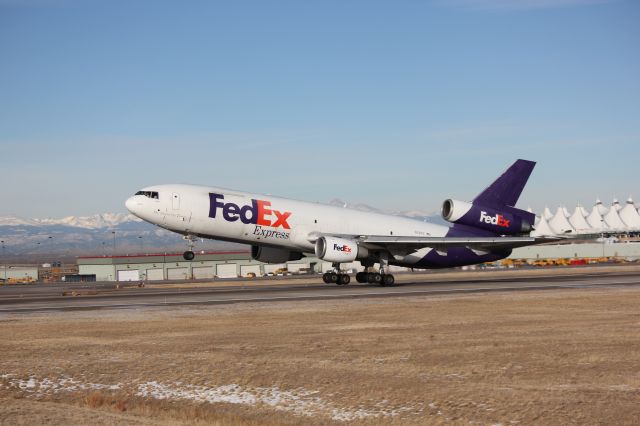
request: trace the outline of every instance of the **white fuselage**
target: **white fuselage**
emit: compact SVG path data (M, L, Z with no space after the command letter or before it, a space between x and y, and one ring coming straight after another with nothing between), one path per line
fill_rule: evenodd
M362 235L427 237L444 237L450 228L399 216L360 211L315 203L204 186L171 184L147 187L127 200L126 206L134 214L144 220L177 233L252 245L277 247L305 253L313 253L316 236L324 234L357 236ZM423 257L425 253L415 253L392 263L412 265Z

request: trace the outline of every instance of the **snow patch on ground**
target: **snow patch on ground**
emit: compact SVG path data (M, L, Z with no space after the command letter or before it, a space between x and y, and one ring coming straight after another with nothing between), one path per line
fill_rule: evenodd
M127 390L140 397L171 401L181 400L202 403L225 403L267 407L277 410L289 412L299 416L327 416L336 421L349 421L381 417L393 417L401 415L421 414L424 407L420 404L412 406L395 406L387 400L360 405L356 407L344 407L320 397L319 392L301 388L285 390L276 386L268 387L243 387L237 384L230 384L218 386L198 386L179 382L169 383L150 381L143 383L121 384L109 384L88 382L65 376L54 378L39 378L33 375L26 378L20 378L13 374L0 374L0 387L25 393L34 397L39 397L67 392L78 392L99 390L110 391Z
M1 374L0 378L5 379L5 384L0 383L0 388L5 387L11 389L18 389L25 392L34 394L38 396L55 394L62 392L73 392L91 390L121 390L121 384L114 384L110 385L97 383L83 382L67 377L62 377L55 379L45 378L39 379L34 376L27 378L16 378L11 374Z
M137 395L143 397L166 400L184 400L214 403L222 402L236 404L255 405L266 405L278 410L291 412L297 415L306 416L329 415L334 421L349 421L368 418L397 416L404 413L421 412L423 408L409 407L394 407L387 401L378 402L373 407L365 408L338 407L333 403L320 398L317 391L312 391L302 388L290 390L283 390L276 386L270 387L244 388L236 384L213 387L186 385L179 383L161 383L153 381L138 385Z

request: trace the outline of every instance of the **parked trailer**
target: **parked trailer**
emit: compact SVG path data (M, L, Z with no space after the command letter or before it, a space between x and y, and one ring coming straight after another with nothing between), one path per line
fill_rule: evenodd
M67 282L96 282L96 274L68 274L70 275L65 275L62 277L62 281Z

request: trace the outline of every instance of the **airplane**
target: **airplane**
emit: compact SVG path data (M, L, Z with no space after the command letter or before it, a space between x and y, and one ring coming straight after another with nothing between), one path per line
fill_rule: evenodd
M530 237L536 214L514 207L536 163L519 159L470 203L451 199L444 200L441 212L444 219L453 224L449 227L404 217L358 210L207 186L176 184L150 186L142 189L126 200L126 208L137 217L163 228L183 235L189 247L182 256L189 261L195 258L193 247L197 238L206 238L251 245L252 259L268 263L283 263L311 256L331 263L334 269L323 275L323 282L345 285L350 283L350 276L339 269L341 264L359 261L365 269L354 276L358 282L392 286L396 281L389 269L390 265L419 269L447 268L495 261L508 257L514 248L554 241L560 237ZM373 267L376 263L381 267L377 272Z

